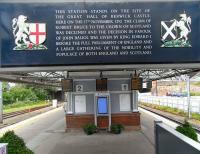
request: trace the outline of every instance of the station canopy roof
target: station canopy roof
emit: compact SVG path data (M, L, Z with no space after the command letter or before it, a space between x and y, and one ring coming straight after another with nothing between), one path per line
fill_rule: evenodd
M2 81L15 82L32 84L36 85L40 85L51 86L60 87L61 85L61 79L68 78L76 80L79 79L96 79L101 77L108 78L130 78L130 77L135 75L136 72L137 76L142 77L144 82L147 81L151 81L160 80L164 79L177 77L183 75L188 75L191 77L196 76L200 76L200 67L198 70L197 68L187 69L186 68L182 69L175 68L171 69L166 68L158 69L159 68L149 69L135 68L131 69L131 67L124 68L114 67L108 67L104 66L106 67L98 68L86 69L87 67L84 69L79 69L78 67L75 69L65 69L65 67L62 67L62 69L53 70L52 68L50 69L46 68L46 69L12 69L7 69L7 71L1 71L0 69L0 80Z

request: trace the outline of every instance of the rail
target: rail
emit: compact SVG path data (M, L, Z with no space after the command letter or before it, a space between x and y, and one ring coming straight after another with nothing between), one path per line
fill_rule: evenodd
M9 113L4 113L3 115L3 119L6 119L14 117L20 115L31 112L44 108L49 107L52 105L50 104L48 105L37 107L32 108L18 111Z

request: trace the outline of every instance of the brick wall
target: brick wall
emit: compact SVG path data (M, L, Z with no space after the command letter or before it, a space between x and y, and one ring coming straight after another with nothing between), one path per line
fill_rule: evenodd
M112 124L119 123L125 126L140 126L140 113L136 112L132 113L128 113L112 114L111 120L112 122Z
M117 123L119 123L125 126L140 126L140 113L136 112L132 113L126 113L112 114L111 118L111 122L112 124ZM86 124L90 123L94 123L94 116L93 114L90 114L86 115L66 115L66 118L67 128L81 128Z
M81 128L86 124L90 123L94 123L94 115L92 114L90 115L66 115L66 120L67 128Z

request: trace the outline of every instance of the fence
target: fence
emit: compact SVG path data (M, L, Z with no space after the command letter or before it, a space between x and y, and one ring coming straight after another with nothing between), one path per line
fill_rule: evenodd
M154 104L158 105L171 107L173 108L177 108L185 111L186 113L188 109L187 97L179 97L163 96L148 96L142 95L144 96L139 96L139 102L142 102ZM190 97L190 108L191 112L199 113L200 115L200 97L198 96L194 96Z

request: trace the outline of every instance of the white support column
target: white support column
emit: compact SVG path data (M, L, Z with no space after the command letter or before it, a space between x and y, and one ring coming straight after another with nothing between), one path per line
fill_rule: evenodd
M110 93L108 97L109 109L108 107L109 111L109 126L108 131L110 131L111 123L111 104Z
M191 111L190 98L190 78L191 77L187 76L187 97L188 111L188 117L190 120L191 116Z
M97 125L97 97L95 93L94 95L94 120L96 127Z
M63 99L64 103L64 110L66 114L67 112L67 103L68 105L67 98L67 93L65 92L63 92L63 97L64 101Z
M65 92L64 96L65 94L65 99L64 104L65 102L65 108L66 114L72 114L73 112L72 98L72 93L70 92Z
M3 97L2 93L3 93L2 87L2 83L0 80L0 123L3 123Z
M138 112L138 90L132 90L132 108L133 106L132 112Z

